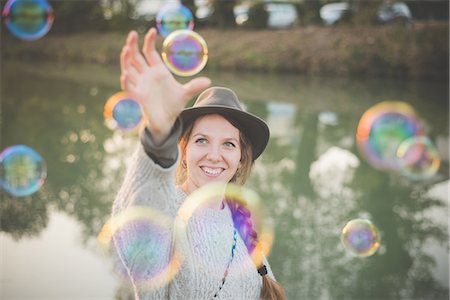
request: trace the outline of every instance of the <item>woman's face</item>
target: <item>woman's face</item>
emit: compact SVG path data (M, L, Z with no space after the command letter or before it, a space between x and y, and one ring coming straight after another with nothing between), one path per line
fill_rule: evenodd
M211 182L228 182L232 179L240 164L241 154L241 150L239 130L230 123L223 117L214 113L213 115L206 115L197 119L195 122L187 144L185 157L187 169L187 178L184 186L187 193L189 194L199 187Z

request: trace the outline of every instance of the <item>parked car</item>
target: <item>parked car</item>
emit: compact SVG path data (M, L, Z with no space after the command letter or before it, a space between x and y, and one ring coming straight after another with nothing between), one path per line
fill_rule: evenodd
M408 23L412 22L412 16L411 12L409 8L405 3L401 2L395 2L391 4L385 3L381 6L377 12L376 18L376 22L382 24L393 23L397 22L398 23Z
M336 3L332 3L322 6L319 13L323 23L326 25L333 25L340 21L343 17L345 13L349 13L350 9L350 5L346 2L340 2Z
M412 22L412 15L408 6L403 2L396 2L386 1L377 10L376 14L373 18L377 24L386 24L402 22L403 23L408 23ZM352 8L348 2L338 2L327 4L321 7L320 12L320 16L324 25L333 25L343 20L346 16L350 17L358 11Z
M255 27L264 27L276 29L292 28L297 25L299 19L296 7L292 4L288 3L273 3L275 2L267 3L261 2L253 5L244 4L238 5L234 8L234 12L236 24L240 26Z

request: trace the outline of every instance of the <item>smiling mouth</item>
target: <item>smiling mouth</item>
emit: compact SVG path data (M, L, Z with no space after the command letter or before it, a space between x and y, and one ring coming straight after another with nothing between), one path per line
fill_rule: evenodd
M204 167L200 167L207 176L211 176L215 177L218 176L222 173L224 169L222 168L216 168Z

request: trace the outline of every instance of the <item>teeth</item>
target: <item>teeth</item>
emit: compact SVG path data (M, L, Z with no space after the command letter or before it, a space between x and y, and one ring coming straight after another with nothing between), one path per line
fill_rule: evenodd
M204 167L202 168L205 172L206 173L210 175L217 175L221 173L222 169L220 168L214 168Z

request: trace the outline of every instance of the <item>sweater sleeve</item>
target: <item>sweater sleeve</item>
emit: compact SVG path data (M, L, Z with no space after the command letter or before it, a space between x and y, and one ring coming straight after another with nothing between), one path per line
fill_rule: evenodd
M151 134L146 127L140 135L140 139L145 151L150 158L157 164L164 168L168 168L176 162L178 153L177 143L180 136L182 132L182 128L180 119L177 119L168 137L159 145L155 143Z
M112 220L118 220L112 233L113 242L115 247L114 252L123 264L125 271L135 289L136 299L168 299L168 274L173 257L173 221L179 205L179 199L174 176L176 164L172 163L166 168L156 163L150 158L143 145L139 144L128 165L125 177L113 204L112 213ZM176 151L175 159L179 150L175 147ZM158 285L152 285L158 281Z

